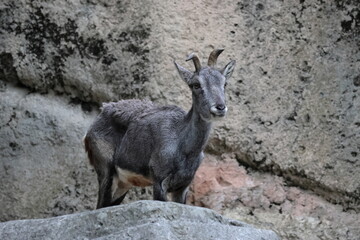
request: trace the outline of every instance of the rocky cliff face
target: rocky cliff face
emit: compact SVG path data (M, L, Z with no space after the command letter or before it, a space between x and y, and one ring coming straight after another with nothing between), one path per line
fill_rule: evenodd
M232 187L231 193L215 186L218 195L209 196L209 191L194 189L193 203L216 208L220 211L232 210L245 213L237 217L252 216L275 223L274 228L285 229L277 220L287 215L292 216L303 211L290 203L313 196L336 214L345 211L350 219L358 219L360 192L360 102L359 98L360 78L360 6L357 0L335 0L324 2L319 0L281 1L198 1L194 2L182 1L71 1L7 0L0 3L0 105L2 113L0 117L0 156L1 161L0 176L2 182L0 196L1 220L53 216L93 208L96 196L96 178L88 164L82 149L81 138L94 117L101 102L135 97L148 98L160 103L178 104L188 110L191 97L175 70L172 62L175 58L180 63L189 52L196 51L205 58L214 47L222 47L226 49L219 59L219 66L235 58L238 64L228 89L229 118L215 126L207 151L221 165L228 157L233 163L231 172L220 172L221 183ZM244 181L255 176L265 188L254 191ZM149 189L137 189L126 201L148 197ZM267 210L273 205L279 214L269 220L260 210ZM314 214L310 211L304 215L320 221L324 213ZM351 228L338 234L345 238L355 231ZM231 182L227 174L246 177ZM314 227L305 227L299 232L323 227L317 223ZM293 239L299 239L301 234L294 229ZM211 169L204 170L211 183L213 176L207 175ZM327 236L324 229L318 237ZM215 197L227 195L228 200ZM298 203L306 209L308 203ZM262 199L258 204L255 195ZM204 196L213 200L204 201Z
M7 84L2 90L0 95L2 120L0 129L1 169L0 204L2 209L1 220L42 217L57 215L88 209L92 209L94 199L96 195L96 178L87 163L81 145L81 139L84 134L87 125L91 124L91 119L95 115L82 111L81 106L61 97L49 94L45 96L29 92L21 88L11 86Z

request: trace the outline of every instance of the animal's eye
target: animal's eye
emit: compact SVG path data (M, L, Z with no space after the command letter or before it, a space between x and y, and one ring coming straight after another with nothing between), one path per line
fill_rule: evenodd
M227 82L225 82L224 87L228 86L227 85Z
M200 89L201 87L202 86L198 83L196 83L191 86L195 89Z

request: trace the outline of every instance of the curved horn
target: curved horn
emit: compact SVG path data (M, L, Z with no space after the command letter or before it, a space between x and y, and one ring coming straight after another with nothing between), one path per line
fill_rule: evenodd
M199 59L197 55L195 53L191 53L186 60L186 61L193 60L195 66L196 72L199 72L201 68L201 64Z
M225 50L223 49L214 49L211 53L208 60L208 66L213 67L214 67L217 61L218 56Z

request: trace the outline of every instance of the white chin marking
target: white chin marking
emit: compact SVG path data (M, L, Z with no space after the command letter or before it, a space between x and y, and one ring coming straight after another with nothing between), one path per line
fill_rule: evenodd
M211 121L215 121L213 122L218 121L220 121L224 119L226 115L220 116L215 115L211 115Z
M209 117L205 117L200 114L200 116L203 121L210 122L220 121L224 119L226 115L226 112L225 115L217 115L212 113L211 112Z

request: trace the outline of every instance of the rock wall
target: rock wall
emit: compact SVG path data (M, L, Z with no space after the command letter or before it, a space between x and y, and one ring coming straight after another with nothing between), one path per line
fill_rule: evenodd
M1 178L0 195L1 221L23 218L34 218L60 215L93 208L97 183L95 174L91 171L82 149L81 139L86 130L86 126L90 124L94 114L82 110L80 106L69 102L61 97L50 94L45 96L34 93L29 93L25 90L8 85L2 87L0 96L1 108L0 142L1 156L1 163L0 174Z
M96 194L95 175L89 167L81 146L81 138L94 117L101 102L129 98L148 98L160 103L178 104L188 110L191 103L190 92L177 75L172 63L174 59L190 69L194 66L183 61L188 53L196 51L204 60L214 47L224 47L225 51L219 59L219 66L224 66L231 58L238 61L232 80L227 88L229 110L228 119L215 126L207 152L218 156L224 153L231 155L233 160L250 169L278 176L286 184L308 190L350 212L358 213L360 194L360 102L359 98L360 78L360 4L355 0L311 0L271 1L267 0L211 1L152 1L78 0L72 1L6 0L0 3L0 82L1 96L0 137L1 181L5 183L0 188L1 208L6 210L1 213L0 220L51 216L93 208ZM146 198L151 189L138 189L127 200Z
M149 9L143 3L132 3L124 1L42 1L6 1L1 4L1 58L2 67L6 69L2 75L9 81L19 80L22 84L37 92L46 93L51 89L59 93L65 93L75 98L90 102L99 102L112 99L137 96L144 90L144 84L149 81L149 52L151 45L148 40L150 33L150 23L146 23L149 15ZM145 91L142 96L146 95Z

